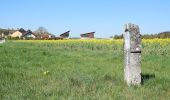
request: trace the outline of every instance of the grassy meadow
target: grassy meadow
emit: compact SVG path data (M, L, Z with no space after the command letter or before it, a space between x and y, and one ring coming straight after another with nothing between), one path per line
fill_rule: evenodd
M154 39L152 40L143 40L142 45L143 46L142 53L142 66L143 84L138 87L133 86L129 87L124 83L123 62L123 40L43 40L45 41L37 40L28 40L8 41L4 44L0 44L0 100L166 100L170 99L170 39Z

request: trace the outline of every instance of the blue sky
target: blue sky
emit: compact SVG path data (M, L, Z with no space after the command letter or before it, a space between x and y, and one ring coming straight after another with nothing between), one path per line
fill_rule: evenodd
M170 0L1 0L0 5L0 28L20 28L22 27L26 29L36 30L38 27L43 26L50 32L57 35L71 29L71 37L79 37L79 34L94 31L96 32L95 37L107 37L122 33L124 24L129 22L134 23L139 25L142 34L147 33L155 33L165 31L170 31Z

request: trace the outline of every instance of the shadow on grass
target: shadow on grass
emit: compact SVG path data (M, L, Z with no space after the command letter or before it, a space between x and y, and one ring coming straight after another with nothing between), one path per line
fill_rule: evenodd
M142 72L141 76L142 80L141 84L143 85L144 83L145 82L149 80L150 79L151 79L155 78L155 74L143 74Z

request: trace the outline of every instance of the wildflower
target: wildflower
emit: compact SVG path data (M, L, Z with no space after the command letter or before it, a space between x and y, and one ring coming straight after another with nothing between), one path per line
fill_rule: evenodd
M45 71L44 74L44 75L48 75L49 73L49 71Z

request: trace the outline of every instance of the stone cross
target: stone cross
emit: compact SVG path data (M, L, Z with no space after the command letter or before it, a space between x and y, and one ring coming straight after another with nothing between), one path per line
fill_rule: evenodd
M124 39L124 65L125 63L124 70L124 78L127 84L127 85L131 86L129 85L140 85L141 83L141 36L138 25L136 25L129 23L130 24L126 24L124 30L124 35L123 33Z

